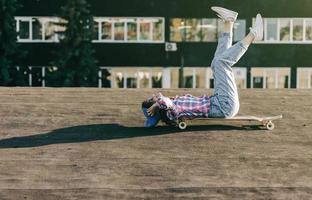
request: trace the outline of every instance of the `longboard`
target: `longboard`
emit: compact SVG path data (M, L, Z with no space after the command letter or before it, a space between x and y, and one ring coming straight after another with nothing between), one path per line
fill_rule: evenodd
M282 115L279 115L275 116L262 117L252 116L236 116L232 118L196 118L191 120L183 119L178 120L178 125L179 129L183 130L187 128L188 122L189 121L195 120L208 121L255 121L261 123L259 126L266 128L268 130L273 130L275 127L275 123L274 125L273 120L281 119L282 117Z

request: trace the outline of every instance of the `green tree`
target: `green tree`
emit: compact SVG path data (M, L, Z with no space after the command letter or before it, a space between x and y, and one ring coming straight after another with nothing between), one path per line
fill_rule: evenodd
M0 0L0 85L6 86L11 85L25 85L25 83L22 79L20 80L23 67L15 68L19 63L24 52L21 51L16 41L17 38L16 27L14 16L17 10L20 6L16 0Z
M92 46L91 42L94 29L93 28L93 17L90 11L90 6L86 0L67 0L67 3L61 9L61 17L63 21L59 25L65 26L66 30L61 36L60 45L60 50L57 52L56 61L51 63L59 68L54 74L54 86L77 87L83 86L81 87L97 86L97 80L98 71L97 62L94 56L95 51Z

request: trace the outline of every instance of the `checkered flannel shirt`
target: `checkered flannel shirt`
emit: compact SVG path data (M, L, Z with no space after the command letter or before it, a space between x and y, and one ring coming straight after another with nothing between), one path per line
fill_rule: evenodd
M157 103L158 103L160 108L163 109L167 110L167 115L170 120L174 121L180 119L186 119L203 118L207 118L209 113L210 103L210 97L206 95L205 95L198 97L193 96L189 94L188 94L180 96L176 96L176 97L171 99L167 97L160 95L159 95L157 99Z

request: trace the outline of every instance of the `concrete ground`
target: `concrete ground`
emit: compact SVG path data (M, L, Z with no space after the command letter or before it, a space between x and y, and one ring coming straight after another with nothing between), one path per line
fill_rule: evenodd
M239 115L272 115L283 114L284 119L276 121L276 129L272 131L261 130L251 124L233 122L221 125L201 122L191 125L185 131L163 126L153 129L142 128L144 118L140 110L140 104L142 100L158 90L124 90L102 89L0 88L0 199L151 199L312 199L312 90L240 90L241 109ZM165 95L189 93L194 95L211 94L210 90L162 90Z

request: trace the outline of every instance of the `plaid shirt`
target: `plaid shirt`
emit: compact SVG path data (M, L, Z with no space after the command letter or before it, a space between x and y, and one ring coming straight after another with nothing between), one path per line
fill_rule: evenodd
M172 99L167 98L169 97L162 96L158 96L157 102L159 105L161 109L163 109L167 110L167 115L169 119L174 121L180 119L186 118L187 119L192 119L200 117L208 117L210 105L210 100L209 96L205 95L198 97L193 96L189 94L185 94L187 95L177 96Z

